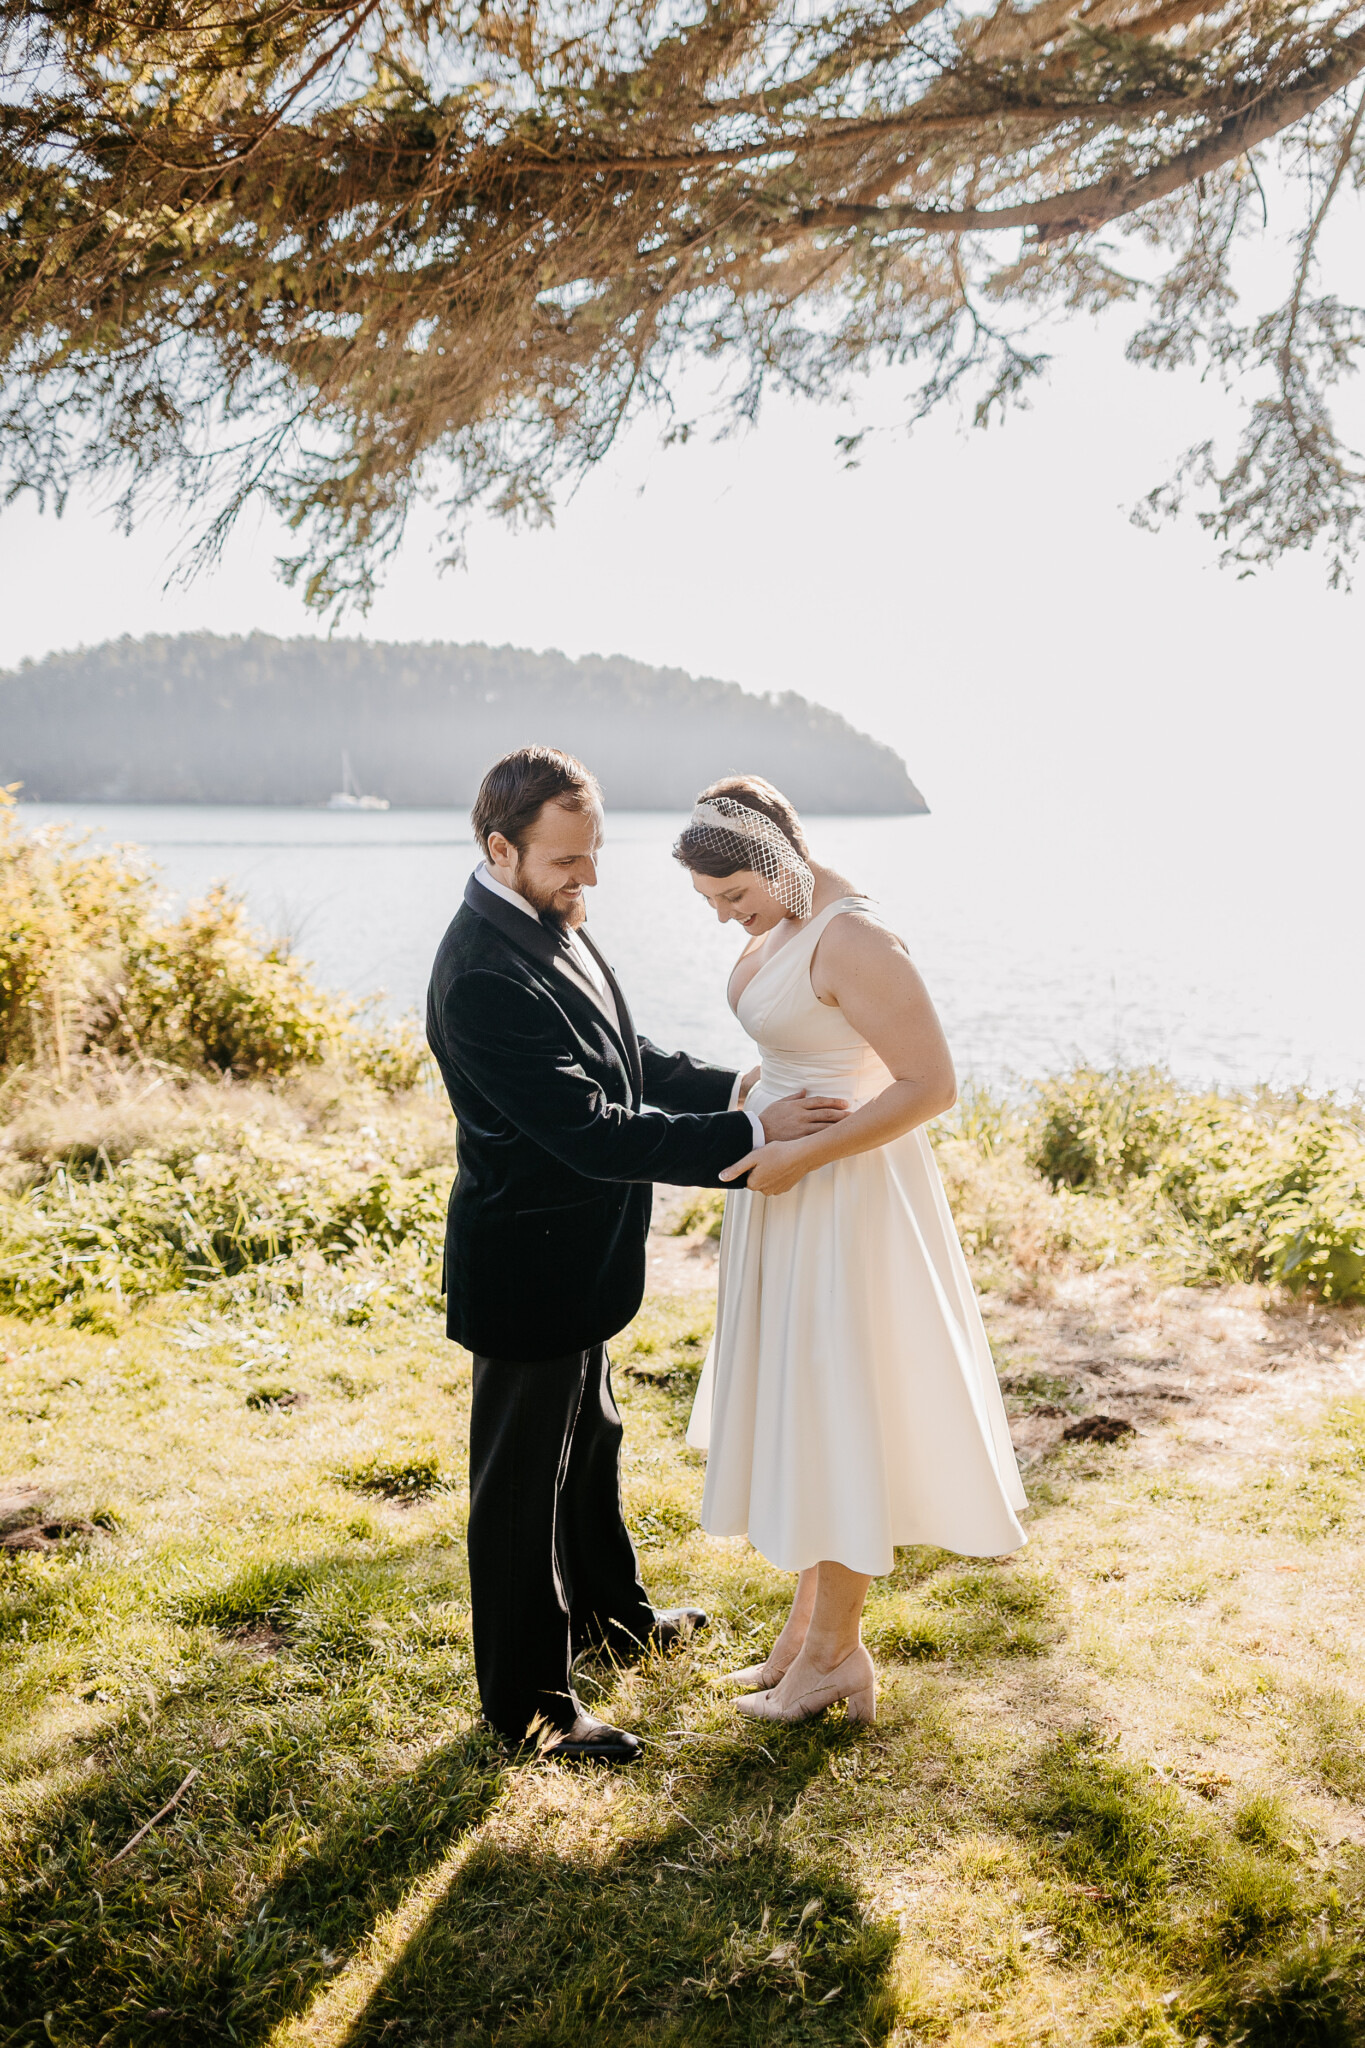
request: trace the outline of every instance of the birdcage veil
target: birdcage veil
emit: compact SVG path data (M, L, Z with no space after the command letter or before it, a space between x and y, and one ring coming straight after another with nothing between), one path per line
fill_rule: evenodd
M810 916L814 885L812 870L771 817L723 793L697 801L679 849L717 857L733 872L745 869L757 873L788 915L803 922Z

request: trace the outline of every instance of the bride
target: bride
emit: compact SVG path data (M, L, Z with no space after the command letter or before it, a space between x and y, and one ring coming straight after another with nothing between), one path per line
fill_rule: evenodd
M760 1076L745 1105L755 1108L802 1087L851 1099L854 1113L813 1137L761 1146L723 1174L749 1180L728 1196L720 1253L717 1327L689 1424L688 1442L709 1453L701 1522L715 1536L746 1536L777 1568L799 1574L791 1614L764 1663L732 1676L751 1695L736 1704L754 1717L797 1722L842 1699L852 1720L875 1718L875 1670L859 1629L870 1580L893 1569L895 1545L928 1544L970 1555L1003 1555L1025 1542L1016 1513L1026 1505L984 1328L924 1127L956 1100L951 1058L929 997L901 942L848 880L813 861L794 807L761 777L728 777L704 791L674 851L722 922L736 921L749 938L729 981L729 1004L762 1053Z

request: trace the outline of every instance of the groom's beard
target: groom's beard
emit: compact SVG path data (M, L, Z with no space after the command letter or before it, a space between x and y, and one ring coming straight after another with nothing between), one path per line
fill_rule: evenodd
M586 904L581 892L566 905L557 900L559 892L551 889L538 888L529 877L518 873L516 880L517 891L544 922L563 932L573 931L586 922Z
M574 931L586 923L587 915L586 901L580 894L566 910L552 909L544 914L564 932Z

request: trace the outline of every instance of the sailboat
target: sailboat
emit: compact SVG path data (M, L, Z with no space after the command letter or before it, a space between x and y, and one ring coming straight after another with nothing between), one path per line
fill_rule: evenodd
M362 794L356 781L352 768L349 754L343 751L342 758L342 788L328 798L326 808L332 811L385 811L390 807L387 799L374 795Z

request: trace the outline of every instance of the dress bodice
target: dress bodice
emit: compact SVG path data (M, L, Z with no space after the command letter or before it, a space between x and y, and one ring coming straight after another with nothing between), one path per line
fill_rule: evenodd
M753 974L733 1006L738 1020L760 1049L762 1074L746 1105L757 1109L804 1086L813 1093L845 1095L860 1103L881 1091L892 1078L880 1058L848 1021L839 1007L820 1002L809 977L814 952L830 920L852 910L877 915L865 897L845 896L826 906Z

